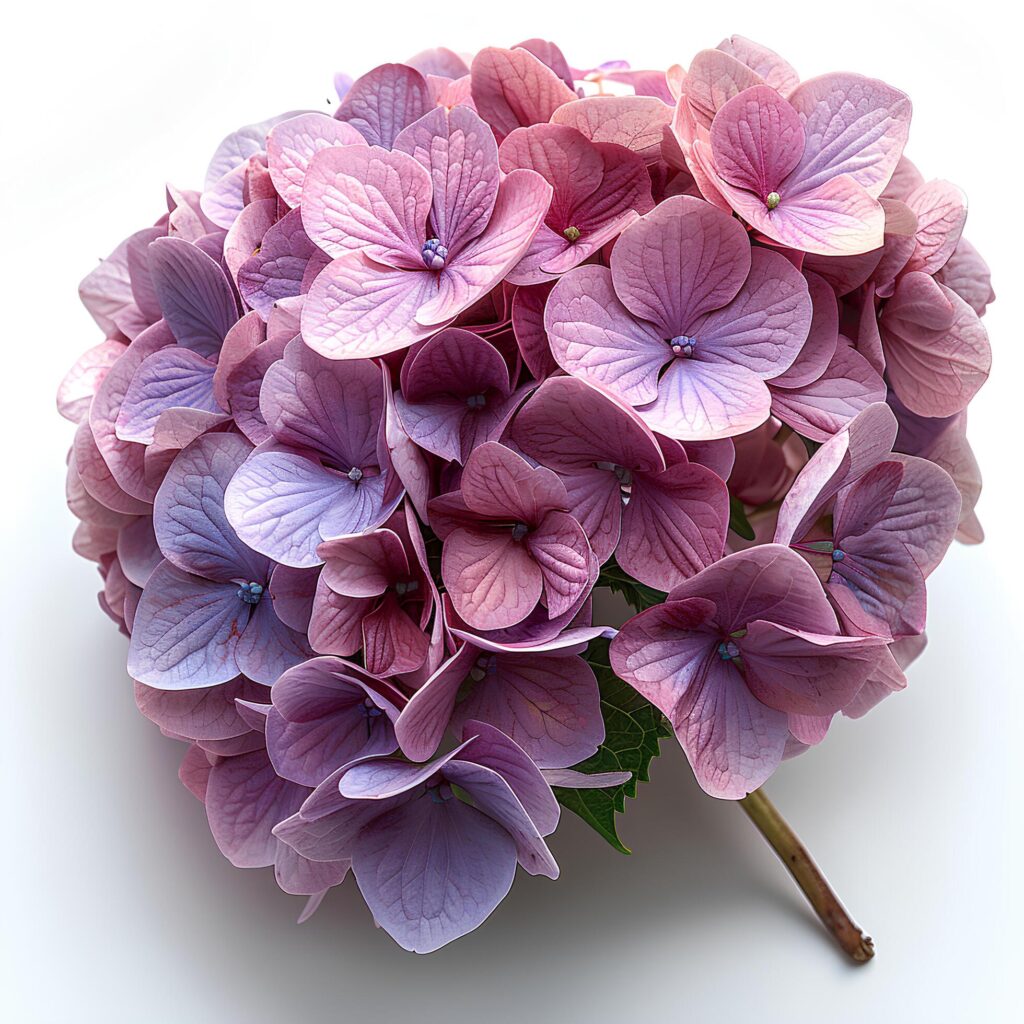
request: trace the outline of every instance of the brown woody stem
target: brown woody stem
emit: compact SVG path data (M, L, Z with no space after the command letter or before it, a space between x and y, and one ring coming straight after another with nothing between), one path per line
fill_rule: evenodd
M761 788L739 801L745 812L771 846L800 888L827 930L831 933L845 953L857 963L865 963L875 955L873 943L851 919L804 846L768 798Z

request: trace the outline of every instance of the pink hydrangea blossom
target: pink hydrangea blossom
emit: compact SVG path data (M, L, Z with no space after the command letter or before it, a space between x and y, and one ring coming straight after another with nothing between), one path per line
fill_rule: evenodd
M660 737L677 737L702 788L715 797L752 800L780 763L824 741L837 714L857 719L908 685L908 667L924 648L928 581L953 539L980 542L980 470L967 438L968 407L991 371L984 315L994 296L989 268L964 236L968 203L954 183L924 177L905 155L911 103L892 85L846 72L805 80L775 51L738 35L664 72L612 60L577 68L555 43L538 38L463 54L440 46L333 82L340 101L334 112L293 111L232 131L216 148L201 191L166 187L151 218L84 278L79 293L98 330L58 388L58 411L75 425L65 475L75 551L98 567L100 607L128 639L127 665L139 711L184 750L178 777L202 803L216 847L237 867L272 867L281 890L307 898L301 922L351 873L378 925L404 949L431 952L483 923L510 889L517 867L555 879L559 870L546 843L568 807L622 851L615 820L645 780Z

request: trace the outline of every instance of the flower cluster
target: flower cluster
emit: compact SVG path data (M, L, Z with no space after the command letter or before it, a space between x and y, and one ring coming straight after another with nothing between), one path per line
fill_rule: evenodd
M405 948L428 952L479 925L508 892L516 867L555 878L559 870L546 843L565 807L621 806L650 761L629 762L630 726L676 735L701 786L714 797L741 798L761 785L784 759L821 741L837 713L856 717L905 684L903 670L924 645L925 581L955 537L978 542L978 471L965 436L967 405L987 376L991 354L980 318L992 296L986 265L963 237L965 199L949 182L924 179L903 154L912 108L902 91L852 73L803 80L772 50L735 36L664 73L611 65L573 69L554 44L537 40L464 58L442 48L339 82L335 113L291 112L230 134L216 150L202 192L167 189L167 213L123 242L82 283L81 298L106 337L78 360L60 388L59 408L77 427L67 470L77 552L100 565L102 607L130 638L127 663L139 709L167 735L188 743L180 778L204 804L217 846L238 867L273 866L282 889L317 901L351 871L376 921ZM619 631L594 618L594 588L614 588L639 611ZM634 711L605 726L625 681Z

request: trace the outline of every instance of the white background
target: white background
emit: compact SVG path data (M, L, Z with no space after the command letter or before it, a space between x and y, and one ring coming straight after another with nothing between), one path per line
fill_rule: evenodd
M12 1024L322 1021L445 1022L761 1021L1000 1022L1017 1018L1021 918L1020 577L1022 338L1020 36L1001 3L872 2L586 3L389 2L48 4L29 0L6 10L0 96L2 147L2 545L2 926L0 1017ZM199 805L175 779L180 751L137 714L124 668L125 644L95 605L95 570L69 551L73 523L63 504L63 457L73 429L54 412L53 393L65 368L100 337L76 298L77 281L124 236L159 216L163 182L199 187L210 152L228 130L286 109L327 106L333 71L355 73L439 43L465 51L537 35L555 39L577 67L621 57L640 67L678 63L736 31L780 50L803 75L857 69L910 91L916 106L909 153L925 173L960 183L972 198L967 233L991 264L999 298L986 319L994 346L994 376L971 410L971 432L987 481L979 511L989 535L984 547L955 548L930 583L930 648L913 669L910 688L858 723L840 722L822 747L783 767L768 788L878 945L874 963L854 969L832 948L776 861L737 808L702 796L671 744L621 826L633 857L615 854L569 814L552 844L564 872L558 883L520 875L510 897L478 932L427 958L403 952L373 925L350 881L303 928L293 926L302 901L277 892L270 873L235 870L216 852Z

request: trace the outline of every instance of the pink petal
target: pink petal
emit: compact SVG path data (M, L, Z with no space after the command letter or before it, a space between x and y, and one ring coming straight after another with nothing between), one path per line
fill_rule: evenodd
M471 67L472 97L477 110L501 139L519 127L549 121L555 110L563 104L576 99L576 94L560 80L558 76L527 50L517 48L511 50L489 47L479 51L474 58Z
M355 145L366 146L366 140L353 126L320 113L311 112L277 123L268 134L266 144L270 176L278 193L289 207L299 206L307 170L314 155L323 149L339 146Z

